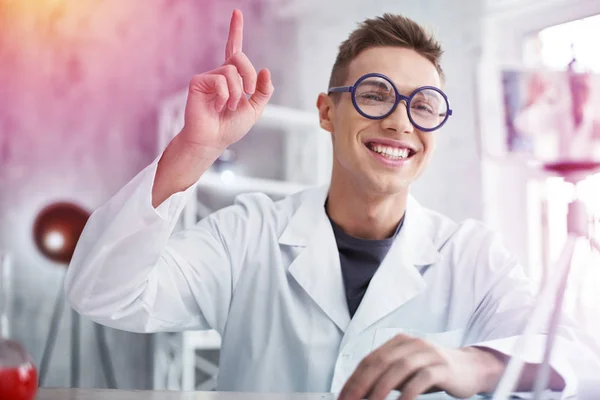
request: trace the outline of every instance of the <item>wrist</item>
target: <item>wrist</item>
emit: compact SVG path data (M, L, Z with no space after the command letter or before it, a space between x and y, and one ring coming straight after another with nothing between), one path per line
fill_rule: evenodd
M176 148L176 153L181 156L199 163L210 163L209 166L225 151L226 147L219 145L211 145L189 139L184 126L180 133L174 137L169 146Z
M492 393L496 388L505 370L506 364L506 358L503 354L491 349L476 347L465 347L460 350L469 355L470 361L475 368L475 369L480 387L477 393Z
M203 146L197 143L190 142L178 135L174 137L165 150L159 160L155 179L152 190L152 203L155 208L173 194L184 191L197 182L205 171L209 169L210 167L221 154L223 150L217 147Z
M177 186L183 186L187 187L197 182L203 173L209 169L222 153L220 148L204 146L189 142L176 136L165 151L159 163L163 162L168 165L169 175L171 182Z

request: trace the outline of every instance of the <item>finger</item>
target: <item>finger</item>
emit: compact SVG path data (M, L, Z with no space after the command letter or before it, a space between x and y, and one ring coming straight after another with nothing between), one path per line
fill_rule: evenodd
M220 113L224 108L229 98L229 92L228 88L227 79L222 75L214 75L210 77L214 82L214 87L216 95L215 102L215 110Z
M273 93L274 89L271 79L270 73L268 69L263 69L258 73L256 86L256 90L249 100L252 106L257 114L261 114L271 97Z
M431 388L439 384L444 381L447 373L447 366L439 364L421 370L408 380L404 386L400 388L401 392L400 400L413 400L418 396L425 393Z
M212 92L215 94L214 101L215 109L217 112L221 112L229 97L228 85L225 76L221 75L203 74L193 78L190 83L190 91L192 92L196 91L207 94Z
M235 110L240 100L243 93L242 87L242 83L237 68L231 64L227 64L213 71L213 74L219 74L225 77L227 82L227 86L229 97L227 105L230 110Z
M440 363L441 361L439 356L435 351L419 351L415 353L411 353L400 359L388 368L386 372L377 381L368 397L369 400L382 400L386 398L392 390L402 387L409 378L420 370Z
M226 46L226 50L225 59L227 61L233 55L242 50L243 36L243 16L240 10L235 9L232 14L228 38Z
M389 351L399 346L399 345L411 343L411 345L417 345L422 347L426 347L427 343L423 339L416 337L404 334L397 334L382 345L378 348L383 352Z
M254 67L249 59L246 54L242 52L238 52L228 59L226 63L233 65L236 67L239 74L242 78L245 92L248 94L252 94L255 92L257 79L257 73Z
M356 400L363 399L367 394L371 392L375 384L391 365L405 357L409 354L421 351L424 345L422 340L413 338L405 335L398 335L380 347L361 361L359 365L350 377L344 386L339 396L340 400Z

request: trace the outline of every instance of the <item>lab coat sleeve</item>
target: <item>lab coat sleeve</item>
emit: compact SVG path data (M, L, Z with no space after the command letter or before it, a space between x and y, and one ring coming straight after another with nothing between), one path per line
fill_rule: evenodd
M118 329L143 333L192 329L215 329L222 333L226 321L236 273L241 257L229 254L226 243L236 243L236 253L241 253L245 247L245 228L249 210L240 203L218 211L200 221L195 227L173 233L187 200L194 193L194 186L171 196L157 208L152 207L152 189L158 161L158 157L104 205L91 215L79 240L66 276L65 289L70 305L81 314L99 323Z
M467 346L475 346L493 349L507 356L514 356L515 346L532 314L536 294L522 267L514 255L510 254L494 234L486 234L477 256L475 264L476 271L473 284L475 296L479 301L471 320L465 339ZM589 368L590 365L598 365L597 350L593 348L593 341L573 322L563 315L556 339L550 365L566 382L565 394L577 391L578 377L582 369ZM520 355L526 363L539 364L543 358L547 326L545 324L526 346L524 352Z

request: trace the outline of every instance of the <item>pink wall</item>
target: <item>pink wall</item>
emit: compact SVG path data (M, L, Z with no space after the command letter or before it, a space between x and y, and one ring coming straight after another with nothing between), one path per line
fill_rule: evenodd
M61 282L62 270L43 258L33 245L31 234L33 220L43 205L58 200L71 200L90 210L101 204L156 156L157 114L161 99L186 87L192 75L215 67L222 61L230 14L235 5L245 12L247 41L261 37L261 2L250 2L213 0L1 0L0 5L0 250L12 252L15 262L13 332L39 360L45 339L54 299ZM68 384L67 356L56 356L48 384ZM64 354L68 345L66 325L61 331L57 351ZM98 385L98 375L92 369L81 377L89 385ZM114 345L126 352L137 345L124 339ZM141 386L132 382L144 382L148 376L140 376L131 377L129 386ZM94 350L84 356L93 361ZM127 372L120 372L126 381Z
M113 191L154 156L155 128L154 123L157 104L163 96L186 85L191 75L211 66L214 50L210 43L215 31L210 17L213 6L210 2L180 1L162 1L21 0L0 3L0 86L2 90L0 101L0 129L2 140L2 169L0 173L4 189L11 190L12 203L21 201L31 191L70 196L75 192L94 192L86 201L93 202L105 194Z

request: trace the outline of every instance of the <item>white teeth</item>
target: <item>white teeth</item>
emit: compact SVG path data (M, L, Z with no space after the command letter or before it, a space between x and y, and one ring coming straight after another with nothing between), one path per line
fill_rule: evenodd
M401 148L385 146L374 144L370 146L371 150L372 150L389 158L394 159L400 158L403 159L408 157L410 150L406 148Z

